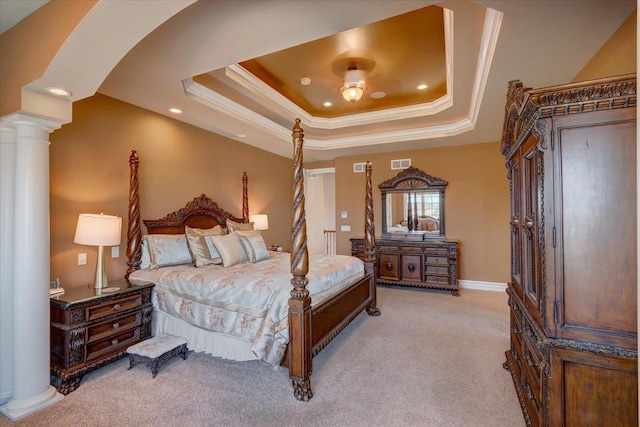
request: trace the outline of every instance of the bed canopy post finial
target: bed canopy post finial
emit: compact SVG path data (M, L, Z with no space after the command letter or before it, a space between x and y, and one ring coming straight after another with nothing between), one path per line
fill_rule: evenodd
M242 177L243 190L242 199L242 217L244 222L247 223L249 222L249 218L248 195L248 176L245 170Z
M127 262L128 268L125 275L125 279L128 279L130 274L140 268L141 258L141 241L142 235L140 225L139 192L138 185L138 171L139 159L136 150L132 150L129 159L130 179L127 239Z
M375 266L376 262L375 249L375 229L373 209L372 178L372 162L367 160L365 168L366 181L365 204L365 272L371 275L371 280L369 285L372 298L366 309L367 313L372 316L379 316L381 311L377 308L376 287Z
M294 165L293 182L292 233L291 239L292 245L290 258L292 278L291 283L293 287L289 301L289 323L290 337L289 372L294 390L294 395L297 400L307 401L313 397L310 382L310 377L312 369L311 320L311 299L307 288L308 258L305 210L303 162L303 143L304 135L300 123L300 119L296 119L292 134L293 142L293 157Z

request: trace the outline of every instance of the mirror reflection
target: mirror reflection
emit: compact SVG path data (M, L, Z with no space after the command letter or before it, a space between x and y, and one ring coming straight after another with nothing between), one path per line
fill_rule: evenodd
M444 198L447 181L429 175L418 169L410 166L394 177L378 185L381 191L382 201L382 238L413 239L445 238Z
M440 196L438 191L424 191L426 192L392 193L387 194L387 202L389 218L387 224L389 224L386 231L390 233L397 232L420 231L435 234L439 234L440 228Z

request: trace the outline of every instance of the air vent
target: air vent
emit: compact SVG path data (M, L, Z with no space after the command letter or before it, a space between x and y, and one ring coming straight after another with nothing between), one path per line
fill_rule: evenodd
M411 166L411 159L399 159L395 160L391 160L391 169L394 170L402 169L406 169Z
M318 173L312 172L308 172L307 175L307 179L317 179L319 175Z
M354 173L361 173L365 172L366 161L361 163L354 163L353 165L353 169Z

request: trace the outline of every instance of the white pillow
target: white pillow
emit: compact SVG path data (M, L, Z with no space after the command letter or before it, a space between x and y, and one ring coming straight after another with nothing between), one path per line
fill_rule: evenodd
M240 241L240 237L236 232L225 235L220 235L208 236L204 239L210 239L213 244L222 258L223 266L227 268L240 263L247 262L247 257L245 251Z
M227 218L226 223L228 233L232 233L233 232L243 230L241 231L246 231L253 230L254 228L254 224L253 222L247 223L241 223L233 221Z
M149 269L155 269L166 266L185 264L190 264L192 261L187 244L187 240L185 234L173 235L152 234L147 237L149 245L150 262Z
M195 267L203 267L212 264L222 264L222 260L214 246L213 250L211 250L206 242L206 237L214 235L223 235L223 231L222 226L218 225L209 229L198 229L185 226L185 232L187 239L188 247L191 253Z
M239 232L240 238L241 243L246 253L248 258L251 263L255 263L260 261L269 259L269 254L265 243L262 236L259 233L255 234L248 234L251 232Z
M149 236L145 235L142 237L141 248L141 261L140 268L143 269L149 268L149 267L151 263L149 249L148 237Z

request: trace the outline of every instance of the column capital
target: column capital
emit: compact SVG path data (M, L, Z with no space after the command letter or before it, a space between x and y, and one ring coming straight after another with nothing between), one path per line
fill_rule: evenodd
M22 113L16 113L3 117L0 121L0 128L5 129L3 128L17 129L22 126L36 126L43 130L48 134L60 128L64 123L62 122Z

